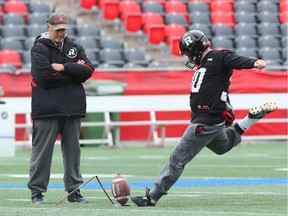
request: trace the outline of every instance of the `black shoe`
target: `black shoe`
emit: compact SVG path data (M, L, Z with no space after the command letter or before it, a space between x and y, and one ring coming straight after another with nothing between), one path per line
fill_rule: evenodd
M152 202L151 197L149 194L150 189L148 188L146 188L146 196L133 196L131 197L131 201L137 205L137 206L142 207L151 206L155 206L156 204L156 202Z
M86 203L89 201L87 200L83 197L82 196L80 193L81 192L77 190L77 191L72 194L69 196L68 195L67 201L72 203L73 202L82 203Z
M268 102L260 106L254 107L249 110L249 113L248 117L254 119L260 119L264 117L268 114L278 109L278 107L276 103L270 102L268 104Z
M39 205L44 203L43 197L45 197L40 193L38 194L37 194L31 197L33 198L31 198L32 204Z

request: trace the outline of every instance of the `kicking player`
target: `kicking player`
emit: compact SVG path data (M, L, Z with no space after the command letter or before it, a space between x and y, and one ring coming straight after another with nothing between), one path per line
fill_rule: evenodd
M276 103L268 102L262 105L254 107L250 109L247 116L239 121L235 124L232 123L235 118L233 109L229 102L229 90L230 82L234 69L262 69L266 67L266 61L236 55L228 50L221 50L211 49L210 43L202 31L192 30L187 32L181 37L179 45L181 54L187 56L189 61L185 64L190 70L197 66L192 80L190 97L191 117L191 122L184 133L180 141L173 150L171 154L168 162L160 172L155 181L155 187L151 194L148 187L145 196L132 196L131 199L137 206L155 206L161 197L167 194L168 191L179 178L183 172L185 166L205 147L220 155L224 154L230 150L241 142L241 135L253 125L266 115L274 111L278 108Z

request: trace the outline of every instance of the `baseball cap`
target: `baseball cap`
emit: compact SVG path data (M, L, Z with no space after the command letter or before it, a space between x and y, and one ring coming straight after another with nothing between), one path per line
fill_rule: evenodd
M50 24L51 28L54 30L64 29L68 29L68 19L63 13L59 12L55 12L51 14L50 15L48 18L47 23Z

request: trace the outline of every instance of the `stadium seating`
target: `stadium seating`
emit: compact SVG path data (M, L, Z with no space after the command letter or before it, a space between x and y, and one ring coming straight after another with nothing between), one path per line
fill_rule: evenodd
M185 27L181 25L177 24L169 24L165 26L166 46L167 45L170 49L170 53L174 56L180 56L179 49L179 42L182 35L187 31Z
M243 48L255 49L255 51L258 47L258 43L256 38L251 37L244 35L236 37L235 38L235 43L236 49Z
M45 13L45 15L47 14L48 16L51 12L50 6L47 4L39 1L32 4L29 4L29 8L30 12L29 16L34 13L38 13L42 14L42 17Z
M143 13L150 12L157 13L163 16L165 13L164 9L163 4L159 3L161 2L147 1L149 2L143 2L142 5L142 11Z
M235 21L237 24L242 23L250 23L250 24L252 23L256 25L258 21L257 18L256 13L253 13L245 11L239 11L234 13L235 15Z
M240 1L236 1L234 5L234 11L235 13L242 12L251 13L253 13L251 14L256 13L256 4L253 2L247 2L246 0L242 0Z
M170 14L178 14L183 16L186 20L186 22L184 22L188 25L190 22L189 14L188 13L188 9L185 3L181 1L171 0L166 2L164 7L166 15L166 16Z
M125 24L125 30L128 32L137 33L135 32L141 31L142 25L142 13L140 12L136 13L127 13L124 24Z
M100 47L101 49L110 48L110 49L124 51L124 45L123 41L117 39L112 37L101 37L99 43L100 43Z
M234 13L232 12L225 12L218 11L214 12L211 12L211 22L213 25L218 24L225 24L231 26L231 28L234 28L235 24L235 20Z
M123 52L117 50L109 49L111 48L100 49L100 63L106 63L114 65L118 67L123 67L123 66L125 63L124 55Z
M92 38L88 36L80 36L82 37L77 37L77 42L81 44L85 49L86 50L95 51L99 51L100 49L100 45L98 40L94 38Z
M81 8L88 9L92 9L96 4L97 0L80 0L80 4Z
M17 70L15 66L10 64L0 64L0 73L4 73L15 74Z
M251 49L247 47L242 47L240 48L236 48L235 50L235 54L242 56L247 56L252 58L256 58L257 60L258 56L258 51L252 48L253 49Z
M41 12L33 12L35 13L30 13L28 19L27 24L42 24L40 25L46 24L48 15L46 15L46 12L44 16Z
M0 51L0 65L13 65L16 69L20 69L22 67L22 63L21 54L16 51L12 50L8 50L2 49Z
M77 37L83 37L81 36L90 37L94 39L98 39L98 41L101 37L101 35L100 28L97 27L93 25L89 24L83 24L81 25L77 25L75 28ZM70 34L69 35L70 37Z
M234 31L229 25L221 24L216 24L212 26L212 30L215 37L220 36L232 38L234 38Z
M118 18L120 12L120 8L119 1L117 0L106 0L101 4L103 4L102 8L102 15L105 20L116 20L114 19Z
M142 51L136 48L128 48L130 49L126 49L124 54L124 58L127 63L132 63L137 65L138 66L147 67L149 62L146 60L145 53Z
M210 9L206 3L202 2L191 2L191 0L188 4L188 10L190 14L193 13L199 12L203 13L207 13L210 14Z
M21 14L8 13L4 13L3 16L3 21L2 19L3 25L12 24L21 26L25 26L26 25L26 21L25 20Z
M275 2L267 0L261 0L263 1L258 1L257 4L257 10L259 13L265 11L274 13L278 13L279 12L277 4Z
M194 30L196 29L202 31L210 41L211 39L213 34L212 29L210 26L211 25L204 25L197 23L193 24L192 24L188 26L188 30Z
M143 32L146 33L148 32L148 28L152 26L164 26L165 24L164 17L159 14L151 12L147 12L142 14L142 26Z
M7 37L6 38L2 38L0 41L0 45L1 49L6 50L13 50L19 53L22 53L24 51L24 47L22 41L18 39Z
M120 20L125 23L127 18L127 16L134 14L141 14L142 12L141 5L138 3L134 1L130 0L123 0L125 1L121 1L119 6L120 12Z
M22 16L26 22L29 14L29 10L28 7L26 3L21 1L16 1L12 0L10 1L6 1L4 4L4 11L5 13L18 14L22 15Z
M69 37L82 44L96 67L103 68L108 66L120 68L124 66L129 68L144 67L154 67L148 63L142 64L130 62L124 57L128 46L124 46L123 35L130 33L147 38L131 48L139 48L146 51L149 57L149 50L144 49L150 45L157 46L165 46L170 50L171 58L179 56L179 50L178 43L181 35L188 30L197 29L204 32L215 48L228 48L238 54L251 56L257 58L265 58L271 64L287 65L287 34L288 13L286 0L273 1L265 0L183 0L89 0L81 0L79 3L81 8L91 10L96 7L101 16L102 20L87 24L77 24L77 17L68 14L70 28L68 32ZM36 37L47 30L46 22L48 14L54 9L40 1L3 1L0 9L1 31L1 49L15 50L19 55L27 52L32 46ZM111 26L122 25L116 38L101 34L102 30L98 23L111 22ZM121 57L117 64L108 58L112 55L108 51L104 52L107 57L101 57L102 50L108 49L121 49L120 55ZM17 69L22 66L29 67L29 61L25 60L24 55L20 55L23 62L17 65ZM268 47L273 47L273 52L279 59L272 58L270 54L264 54ZM154 57L151 61L157 61L158 56Z
M212 13L217 12L228 13L232 13L233 11L234 3L233 1L229 1L221 0L222 1L217 0L215 1L211 1L210 5L210 9Z
M11 24L9 25L3 25L2 28L2 37L5 38L15 39L24 40L26 38L26 34L25 29L24 27L18 27L15 25Z
M180 13L168 13L170 14L166 14L165 19L165 23L168 24L178 24L184 26L186 28L189 23L188 21L187 23L187 19L185 15Z
M224 49L228 49L234 51L235 47L234 45L234 41L233 39L221 36L217 37L213 37L211 43L212 41L212 46L213 48Z
M150 25L148 28L147 33L148 43L152 45L158 45L162 43L165 39L165 25L163 24L159 24L161 25Z

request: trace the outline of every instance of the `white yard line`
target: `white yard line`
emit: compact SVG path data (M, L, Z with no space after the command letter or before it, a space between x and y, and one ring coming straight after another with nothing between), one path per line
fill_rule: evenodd
M156 215L161 213L161 214L165 213L165 215L179 215L180 212L182 216L183 215L195 215L199 216L204 215L212 216L219 215L229 215L234 216L232 215L249 216L259 216L260 213L248 212L223 211L219 212L211 211L190 211L181 210L181 212L177 211L178 210L163 209L163 210L148 208L140 208L132 209L128 207L127 212L142 215L146 213L148 214L146 215L152 215L152 214ZM70 210L68 209L52 208L50 206L46 208L44 207L18 207L17 210L20 211L31 211L35 210L38 211L40 210L45 212L47 211L52 212L54 211L58 213L61 211L66 212ZM108 214L113 215L113 213L122 213L123 215L123 207L110 209L97 208L96 205L93 209L95 215L103 215ZM261 212L261 216L286 216L286 214L265 213ZM73 211L78 211L85 214L86 211L91 213L91 209L85 209L81 208L77 209L78 208L73 208ZM11 212L11 207L0 207L1 212L5 211L5 209L7 209ZM96 213L99 212L99 214Z

